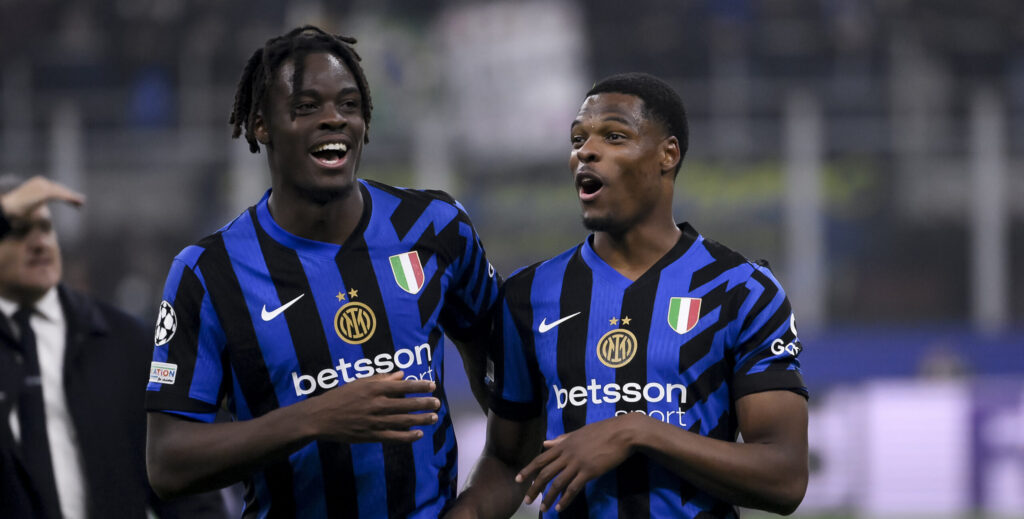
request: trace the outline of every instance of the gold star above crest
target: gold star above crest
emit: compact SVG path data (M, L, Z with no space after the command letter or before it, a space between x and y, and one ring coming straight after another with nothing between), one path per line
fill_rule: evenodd
M618 318L614 317L609 320L611 325L615 326L618 322Z
M339 291L336 297L339 302L342 301L343 301L347 298L346 297L344 293Z
M623 326L624 325L629 325L631 320L632 319L627 316L627 317L622 318L621 322Z
M348 291L348 295L352 298L356 298L358 295L358 290L357 290L353 288Z

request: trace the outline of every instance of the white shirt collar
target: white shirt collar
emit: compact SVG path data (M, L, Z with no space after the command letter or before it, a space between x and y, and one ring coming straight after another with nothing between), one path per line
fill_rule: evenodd
M59 299L57 287L52 287L34 304L35 312L47 320L54 321L59 320L63 315ZM0 296L0 310L6 317L11 318L21 305L14 301Z

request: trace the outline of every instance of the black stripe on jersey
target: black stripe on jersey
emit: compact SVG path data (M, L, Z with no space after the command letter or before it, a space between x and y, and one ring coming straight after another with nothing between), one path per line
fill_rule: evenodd
M561 286L559 316L569 315L580 312L580 317L566 321L558 327L556 362L558 375L563 387L587 386L584 366L586 365L586 348L579 346L581 338L587 337L593 282L592 270L583 261L579 247L568 262ZM564 407L562 419L564 432L569 433L586 425L586 407L570 405Z
M154 402L163 400L188 403L188 409L176 404L172 408L185 411L207 413L216 411L217 406L189 398L197 355L198 334L201 325L200 310L205 290L195 273L189 268L184 268L175 298L174 308L182 323L192 323L189 327L182 326L165 347L168 348L167 362L178 366L175 384L163 385L159 392L150 393L149 400Z
M443 280L443 274L449 263L442 254L437 254L437 267L435 273L422 288L417 301L422 326L428 321L435 310L441 299L441 284ZM433 222L426 228L413 247L419 253L421 265L426 265L433 256L439 241L438 235L434 232Z
M395 350L389 322L377 277L373 268L364 232L348 240L337 255L335 260L345 286L358 291L358 296L351 298L371 307L377 320L375 335L362 344L363 356L371 359L382 353L393 354ZM382 445L385 463L385 476L389 518L405 517L415 510L415 465L412 446L408 444L392 444L386 443ZM372 203L367 195L364 199L364 207Z
M762 293L752 307L752 309L748 314L743 322L742 329L748 329L753 321L757 318L761 310L767 307L773 298L774 299L778 292L778 287L769 278L759 271L755 270L750 277L764 288Z
M766 322L754 336L749 339L742 345L744 353L748 352L762 344L777 330L788 322L791 314L791 307L786 300ZM765 295L759 298L756 304L752 307L744 324L745 326L760 316L770 302L778 293L778 288L770 279L759 271L755 271L752 275L752 279L764 287Z
M222 235L216 234L198 243L206 249L197 263L204 275L212 302L225 334L228 357L238 379L238 384L253 416L259 417L279 406L269 372L262 355L239 281L232 267ZM290 517L295 515L295 506L291 465L286 459L266 465L264 473L271 501L269 511L270 516ZM245 484L251 486L251 480Z
M430 202L429 198L424 197L419 193L413 190L396 192L390 189L388 191L400 198L400 202L392 214L390 220L399 240L402 240L423 214L427 208Z
M587 337L593 282L593 274L581 256L581 248L579 246L568 262L561 286L559 316L566 316L580 311L580 317L563 322L558 328L556 363L559 378L563 387L587 386L585 371L586 359L586 346L581 348L579 339ZM564 432L572 432L586 425L586 406L565 406L562 412L562 420ZM589 517L589 509L585 493L581 492L564 511L558 513L561 519Z
M489 392L496 397L491 399L490 406L497 414L510 419L524 420L535 417L543 411L543 397L546 393L536 360L535 343L534 336L531 329L533 321L533 309L530 296L537 264L517 273L512 281L499 288L499 299L504 299L511 315L511 322L506 322L500 314L496 319L502 324L494 327L489 357L494 366L494 383ZM522 345L523 352L526 357L535 399L531 402L515 403L502 399L506 374L504 363L505 357L504 326L512 326ZM529 328L522 330L516 323L522 323Z
M423 190L399 188L371 180L364 180L368 185L385 192L399 199L399 204L390 216L390 220L395 231L401 241L420 218L434 200L440 200L455 206L456 200L446 192L438 190Z
M256 232L262 254L281 304L291 301L303 294L311 296L299 298L283 316L287 323L293 347L302 373L313 374L333 364L317 306L306 274L296 251L278 244L257 223ZM324 494L328 517L358 517L358 508L355 478L350 445L335 442L317 441L317 446L325 490ZM316 396L328 391L317 384L312 395ZM250 208L250 216L254 222L258 222L255 208Z
M713 240L705 238L702 244L714 260L708 264L694 272L691 278L690 290L692 291L701 286L714 280L727 271L745 262L745 260L742 256Z
M430 237L434 245L430 249L436 248L440 252L436 257L437 273L444 272L458 258L464 254L466 238L459 234L459 217L453 219L435 235ZM467 308L460 298L455 297L447 299L437 319L448 335L454 339L463 340L471 338L471 334L455 325L457 316L473 315L475 312ZM424 293L419 300L421 319L425 322L434 311L440 296L441 275L435 275L424 289ZM460 277L451 280L451 287L460 287L467 286L474 271L471 263L467 263ZM427 232L417 241L417 248L422 243L426 246ZM427 228L433 235L433 226Z

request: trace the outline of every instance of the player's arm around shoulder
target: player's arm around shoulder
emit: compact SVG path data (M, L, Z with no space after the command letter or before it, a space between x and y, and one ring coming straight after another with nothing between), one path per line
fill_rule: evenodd
M540 419L536 418L526 421L517 421L504 418L491 411L488 416L487 436L483 452L468 480L467 486L458 497L454 505L443 518L448 519L476 519L507 518L516 512L522 503L528 483L515 481L518 472L540 449L543 433Z
M280 461L312 440L328 440L346 443L373 442L413 442L423 437L422 430L411 428L436 423L440 401L433 397L408 395L432 393L436 388L433 381L403 380L401 371L357 380L288 406L278 408L254 419L220 423L197 422L170 413L151 411L148 417L147 468L151 485L156 493L164 499L223 487L243 479L271 462Z

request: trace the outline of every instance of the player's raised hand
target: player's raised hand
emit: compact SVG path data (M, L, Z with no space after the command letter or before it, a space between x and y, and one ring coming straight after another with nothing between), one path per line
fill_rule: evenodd
M589 424L579 429L543 443L545 450L524 467L515 477L516 482L533 481L526 493L525 503L532 503L551 481L551 486L544 495L540 510L547 512L561 493L561 497L554 509L560 511L565 510L579 492L583 490L587 482L615 469L634 453L634 444L631 437L632 429L626 425L632 418L627 415L617 417Z
M335 388L309 400L312 410L310 414L315 423L318 438L348 443L373 442L412 442L424 436L422 430L410 428L436 423L440 401L432 396L407 396L414 394L432 393L435 389L435 382L428 380L403 380L403 373L399 371L356 380Z
M37 175L27 180L14 189L0 196L0 206L8 219L17 219L27 215L40 205L52 201L61 201L77 206L84 204L85 196L61 184Z

